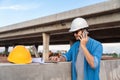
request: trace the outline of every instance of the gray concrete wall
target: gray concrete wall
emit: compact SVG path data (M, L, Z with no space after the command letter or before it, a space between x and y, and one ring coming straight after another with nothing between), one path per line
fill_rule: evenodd
M9 64L0 64L0 80L71 80L71 63L65 62L61 62L63 63L56 63L40 64L39 63L35 64L21 65Z
M5 64L0 63L0 80L71 80L71 63L69 62L61 62L59 63L55 63L41 64L37 63L25 65L19 65L11 64L7 64L3 63ZM100 77L100 80L120 80L120 60L103 60L105 61L101 61Z
M102 61L101 64L100 78L102 78L99 80L120 80L120 60L104 60L106 61Z

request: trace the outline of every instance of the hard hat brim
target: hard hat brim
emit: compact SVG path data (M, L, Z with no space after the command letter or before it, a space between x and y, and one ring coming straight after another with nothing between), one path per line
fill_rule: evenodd
M77 31L81 29L85 29L89 27L87 26L83 28L74 29L70 29L69 32L71 33Z

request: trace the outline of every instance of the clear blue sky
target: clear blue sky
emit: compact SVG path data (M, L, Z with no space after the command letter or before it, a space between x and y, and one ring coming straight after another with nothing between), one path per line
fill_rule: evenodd
M17 23L33 19L41 17L46 16L53 14L54 14L66 11L78 8L90 5L98 3L105 1L107 0L0 0L0 27L2 27L8 25Z

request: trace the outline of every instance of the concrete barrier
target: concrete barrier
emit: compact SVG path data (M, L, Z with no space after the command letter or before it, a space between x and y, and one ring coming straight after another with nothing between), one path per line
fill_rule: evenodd
M52 63L42 64L36 63L38 64L34 63L36 64L21 65L10 64L4 63L5 64L0 64L0 80L71 80L71 63L67 62L63 62L59 63Z
M42 64L36 63L24 65L19 65L7 63L0 63L0 80L71 80L71 63L69 62L62 62L58 63L52 63ZM120 60L102 60L101 63L100 76L100 80L120 80Z
M120 60L103 60L102 62L101 60L101 64L100 77L101 79L99 80L120 80Z

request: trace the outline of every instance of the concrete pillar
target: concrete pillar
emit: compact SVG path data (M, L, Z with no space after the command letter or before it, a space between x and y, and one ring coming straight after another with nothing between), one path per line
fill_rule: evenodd
M43 38L43 59L44 61L48 61L48 58L49 54L48 56L49 50L49 45L50 35L48 33L44 33L42 34Z
M8 55L8 52L9 46L5 46L5 54Z
M70 47L73 45L74 41L72 40L68 41L70 42Z
M37 44L34 45L38 52L38 49L39 45Z

